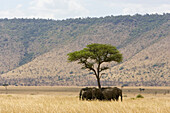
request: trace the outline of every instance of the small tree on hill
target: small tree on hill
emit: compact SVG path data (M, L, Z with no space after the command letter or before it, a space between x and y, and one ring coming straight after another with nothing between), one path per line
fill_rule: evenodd
M4 88L5 86L6 94L7 94L8 90L7 92L8 88L7 90L8 84L3 84Z
M110 68L107 66L101 66L102 63L110 62L114 61L119 63L121 62L123 58L119 51L114 46L107 44L98 44L94 43L94 44L87 45L83 50L77 51L67 54L68 56L68 60L69 62L78 61L78 63L83 65L82 68L83 69L88 69L89 71L93 71L93 72L96 77L99 89L100 87L101 89L100 79L102 75L101 72Z

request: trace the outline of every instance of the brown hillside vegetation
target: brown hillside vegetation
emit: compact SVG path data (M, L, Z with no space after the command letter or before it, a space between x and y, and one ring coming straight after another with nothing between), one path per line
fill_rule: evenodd
M79 44L74 44L72 45L62 46L61 48L55 49L37 58L31 62L20 67L6 74L1 75L9 80L13 80L12 84L17 83L15 84L38 85L84 85L88 84L91 85L95 85L95 79L93 75L89 75L89 72L85 70L80 70L81 66L75 63L68 63L66 54L78 48ZM119 85L123 84L136 85L169 85L169 76L170 64L169 66L170 58L167 56L170 56L170 51L168 51L170 43L170 38L166 37L161 39L156 43L149 47L148 47L129 59L125 61L121 64L116 66L111 62L110 66L114 66L110 70L106 71L106 75L103 76L101 80L102 80L103 84L108 85ZM125 55L127 54L122 52L126 51L121 50L121 52ZM122 84L114 84L118 82ZM29 79L30 78L30 82L27 82ZM17 82L14 80L20 80Z
M134 81L139 81L134 84L137 85L147 85L151 86L160 85L170 85L170 56L170 37L165 37L167 38L163 38L162 40L143 50L134 56L129 60L125 62L124 62L118 66L116 66L112 69L111 73L116 76L107 75L111 78L109 79L118 79L123 82L125 81L133 84Z
M135 18L132 18L133 21L129 20L123 21L116 24L109 22L99 24L94 24L88 27L82 32L78 32L76 37L70 37L66 34L75 32L71 30L72 24L64 27L63 36L66 40L61 41L51 49L46 49L42 51L49 50L46 52L42 52L43 54L34 55L36 58L29 62L20 66L15 69L8 72L0 76L0 83L7 83L13 85L97 85L95 78L92 72L88 72L87 70L81 70L81 66L76 63L67 63L67 54L70 52L76 51L84 48L87 44L96 43L110 44L117 47L123 55L123 61L120 65L113 62L109 64L103 64L105 65L109 65L111 68L105 72L105 75L103 75L101 81L102 85L144 85L148 86L151 85L156 86L160 85L169 86L170 84L170 58L169 60L170 52L169 50L170 46L170 20L166 21L158 26L151 25L152 29L149 28L149 25L144 24L140 25ZM51 43L47 41L48 42L42 44L44 44L43 48L48 48ZM17 62L19 60L15 60L7 56L9 60L9 64L13 61ZM1 61L8 63L4 56L1 56ZM33 51L35 45L31 44L30 51ZM153 21L146 18L148 18L146 15L145 19L151 23ZM57 36L56 31L51 38ZM36 49L36 53L38 51L38 47L34 49ZM1 66L3 67L2 63Z

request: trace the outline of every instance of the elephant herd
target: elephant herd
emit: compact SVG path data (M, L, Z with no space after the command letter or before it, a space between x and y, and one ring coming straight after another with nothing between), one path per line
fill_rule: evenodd
M116 87L106 87L99 89L94 87L92 88L85 87L87 88L83 88L80 90L79 99L82 100L80 99L85 100L93 100L97 99L98 100L109 100L109 101L113 100L116 101L114 100L118 101L120 95L121 99L122 102L122 90Z

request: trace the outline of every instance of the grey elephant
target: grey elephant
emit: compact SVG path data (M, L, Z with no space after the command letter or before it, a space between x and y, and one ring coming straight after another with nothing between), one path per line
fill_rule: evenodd
M113 93L113 89L110 87L106 87L101 89L102 91L103 96L104 96L103 100L110 100L110 102L112 98L114 100L116 97L115 93Z
M94 87L92 88L85 87L87 88L83 88L80 90L79 99L82 100L80 99L85 100L95 100L93 99L103 100L104 97L102 91L99 89Z
M96 88L94 89L93 90L93 95L94 99L101 100L105 99L104 98L104 96L101 90L101 89Z
M122 102L122 90L116 87L112 88L113 87L106 87L101 89L104 97L103 101L104 100L111 100L109 101L114 100L118 101L120 95L121 99Z
M82 100L80 99L84 100L87 99L85 100L90 100L94 99L93 94L93 88L91 88L85 87L87 88L83 88L80 90L79 99Z
M118 101L120 95L121 98L121 101L123 101L122 94L122 90L116 87L112 88L115 90L116 94L116 101Z

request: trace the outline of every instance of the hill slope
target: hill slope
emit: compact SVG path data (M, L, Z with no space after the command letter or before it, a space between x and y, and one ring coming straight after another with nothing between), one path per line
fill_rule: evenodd
M10 84L17 85L96 85L95 79L92 73L84 70L80 70L81 66L74 63L67 63L67 58L66 54L73 51L79 50L83 48L88 44L93 43L104 43L111 44L117 47L122 53L124 58L124 62L118 65L113 63L109 64L112 68L110 70L106 71L106 75L103 76L102 81L102 85L120 85L124 84L135 85L169 85L169 73L170 75L169 68L170 67L168 58L169 54L168 49L169 51L170 27L170 19L169 21L170 14L164 15L145 15L125 16L98 18L79 19L71 20L73 19L62 21L46 21L49 22L53 22L56 26L52 26L52 24L50 24L54 29L46 29L45 37L44 39L41 33L40 36L29 36L31 37L27 43L26 49L22 52L19 51L25 47L22 41L18 41L16 45L18 44L17 48L13 50L8 48L1 50L8 54L1 55L1 62L4 61L5 63L0 67L5 67L3 71L7 72L7 70L14 69L13 70L1 75L1 83L5 82ZM55 30L57 25L61 27L60 31L59 29ZM36 30L38 29L42 30L40 26ZM11 58L11 55L16 56ZM28 63L27 61L32 61ZM57 34L60 33L60 36ZM7 42L10 40L6 40Z
M124 84L135 85L144 85L151 86L160 85L169 86L170 84L170 56L170 50L169 52L170 46L170 36L165 38L164 38L159 41L151 46L143 50L134 56L130 59L128 61L124 62L118 66L115 66L111 71L112 75L108 75L107 78L116 80L120 82L124 82Z

